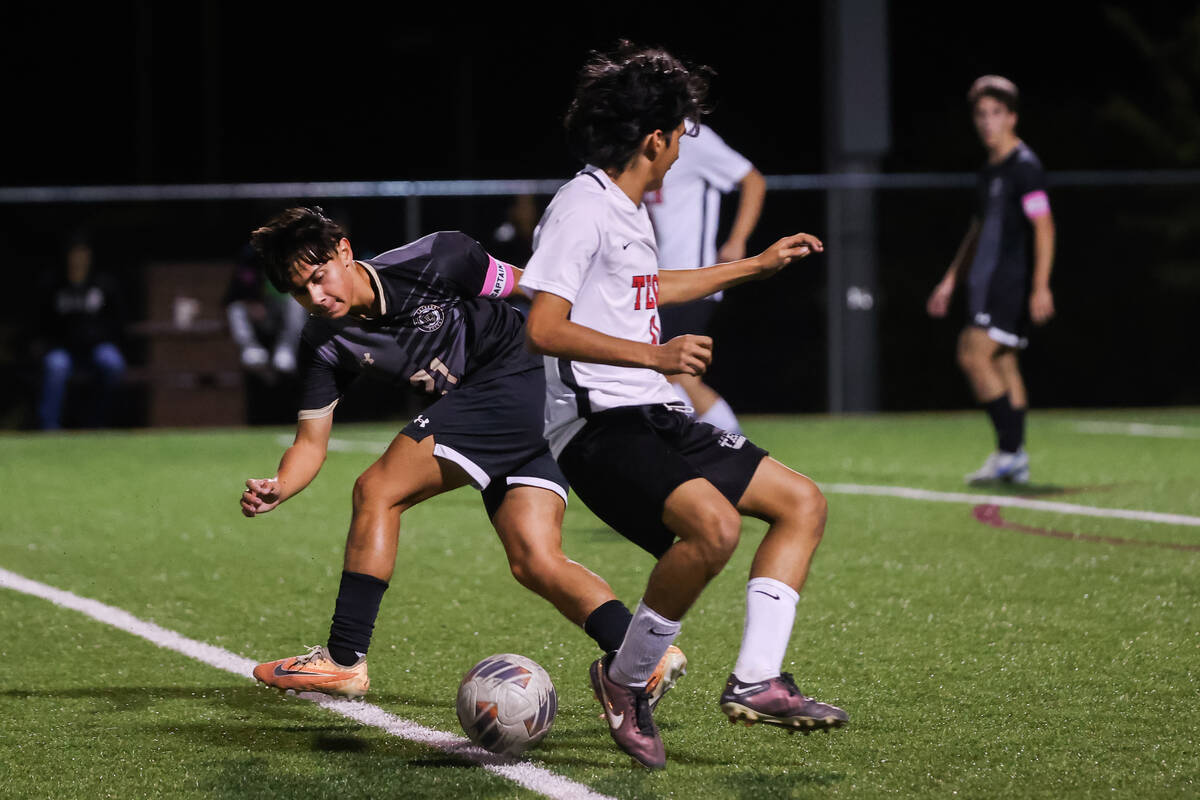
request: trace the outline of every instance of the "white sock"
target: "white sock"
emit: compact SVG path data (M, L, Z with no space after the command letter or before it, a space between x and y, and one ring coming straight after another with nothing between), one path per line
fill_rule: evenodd
M742 643L734 673L741 682L748 683L760 681L779 676L785 651L791 635L799 594L789 586L772 578L760 577L749 580L746 591L747 607Z
M733 433L742 433L736 416L726 401L722 398L716 401L704 414L698 417L698 421L708 423L719 429Z
M608 673L613 681L622 685L634 687L644 687L668 648L673 642L681 627L680 621L669 620L646 606L643 602L639 602L621 645L609 667Z

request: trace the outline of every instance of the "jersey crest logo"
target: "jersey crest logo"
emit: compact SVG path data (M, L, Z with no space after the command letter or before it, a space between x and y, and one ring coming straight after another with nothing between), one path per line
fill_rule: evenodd
M426 304L413 311L411 316L412 324L418 329L424 332L434 332L441 328L446 317L440 306L433 304Z
M732 449L739 449L746 443L746 437L740 434L725 432L720 438L718 444L720 446Z

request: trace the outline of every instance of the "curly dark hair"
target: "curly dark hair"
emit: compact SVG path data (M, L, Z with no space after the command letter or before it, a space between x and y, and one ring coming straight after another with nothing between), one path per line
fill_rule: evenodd
M661 47L641 47L623 39L611 53L594 52L581 70L574 98L564 120L569 147L576 156L601 168L623 169L633 159L643 138L657 129L670 134L685 119L694 123L690 126L693 136L703 114L709 110L705 103L710 79L714 73L710 68L687 66Z
M325 215L320 207L293 207L279 214L264 226L253 231L249 240L257 260L276 291L291 293L290 271L293 265L298 262L315 266L329 261L335 256L338 244L346 235L343 228Z

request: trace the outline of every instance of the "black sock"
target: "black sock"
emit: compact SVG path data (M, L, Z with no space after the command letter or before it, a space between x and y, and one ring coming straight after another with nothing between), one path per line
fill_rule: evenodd
M984 406L990 418L996 433L997 443L997 449L1006 452L1015 452L1015 448L1011 449L1005 446L1011 443L1011 434L1013 418L1013 410L1007 394L995 399L995 400L985 403Z
M375 577L365 574L343 571L327 646L334 661L343 666L351 666L361 657L366 655L383 594L388 587L388 583Z
M594 639L600 648L606 652L612 652L619 649L632 618L631 612L621 601L614 599L603 604L590 613L584 624L584 631Z
M1014 408L1013 411L1014 424L1013 422L1014 447L1012 452L1018 450L1023 446L1025 439L1025 424L1026 408Z

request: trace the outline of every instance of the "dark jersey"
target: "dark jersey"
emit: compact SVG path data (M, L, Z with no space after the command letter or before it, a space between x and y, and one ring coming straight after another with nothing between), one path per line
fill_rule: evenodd
M381 313L375 318L344 317L340 319L310 318L303 331L299 359L302 378L301 419L329 414L343 392L362 373L404 390L440 396L458 387L542 367L542 359L524 349L524 317L510 305L497 299L507 295L516 281L511 266L490 257L476 241L459 232L438 232L373 258L358 262L364 266L380 299Z
M1030 220L1048 212L1043 168L1038 158L1024 143L1020 143L1002 162L983 166L979 173L977 189L981 227L968 277L970 315L974 323L985 326L993 324L994 308L998 302L1021 312L1030 287L1032 258L1032 228ZM1018 324L1018 320L1004 320L1008 327Z
M103 342L115 342L119 339L122 319L121 297L116 282L103 273L92 273L82 283L74 284L65 280L55 286L49 294L49 303L42 318L44 335L52 347L62 347L74 353L85 353L90 356L93 346Z

